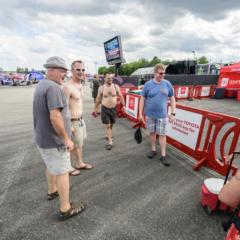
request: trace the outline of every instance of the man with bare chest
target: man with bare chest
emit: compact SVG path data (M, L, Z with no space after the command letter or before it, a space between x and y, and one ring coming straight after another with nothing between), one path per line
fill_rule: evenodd
M81 83L84 76L85 71L83 62L81 60L77 60L72 63L71 68L72 74L72 78L69 82L64 85L64 91L68 103L71 116L72 138L73 143L74 141L74 149L71 153L72 158L75 158L75 164L74 169L71 173L72 176L76 176L80 174L80 170L87 170L92 169L92 165L84 163L82 159L82 150L84 138L86 138L86 126L82 115L83 113L83 88Z
M113 124L115 123L116 119L116 114L117 96L121 97L120 98L120 101L123 107L124 112L125 110L125 104L124 99L121 93L119 86L115 84L113 84L113 79L112 74L107 73L109 74L105 74L105 79L104 77L105 83L101 86L99 88L94 111L96 114L99 104L102 103L101 114L102 123L105 124L106 128L106 136L108 140L108 145L107 143L106 148L107 150L111 150L113 145L112 134Z

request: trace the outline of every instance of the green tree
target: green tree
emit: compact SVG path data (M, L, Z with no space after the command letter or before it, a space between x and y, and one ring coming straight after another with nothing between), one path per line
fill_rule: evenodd
M150 60L150 65L151 67L157 65L155 64L161 63L161 59L160 59L156 56L155 55L151 61Z
M103 67L99 67L98 70L98 74L102 74L103 75L108 72L108 68L104 66Z
M207 58L208 57L203 56L201 57L196 61L200 64L205 64L209 62Z

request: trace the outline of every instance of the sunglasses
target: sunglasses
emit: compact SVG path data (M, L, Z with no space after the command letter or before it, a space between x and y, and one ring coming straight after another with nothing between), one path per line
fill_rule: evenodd
M82 71L80 72L85 72L85 69L75 69L75 71L79 72Z
M157 74L161 75L164 75L166 73L164 72L160 73Z

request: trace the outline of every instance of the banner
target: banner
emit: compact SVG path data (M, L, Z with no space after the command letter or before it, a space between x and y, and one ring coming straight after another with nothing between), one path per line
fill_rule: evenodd
M168 136L177 141L194 150L195 150L198 137L201 123L202 119L202 115L200 114L187 111L177 108L176 111L176 115L174 121L170 122L169 120L167 127L167 136ZM170 113L170 109L169 107L169 111Z
M126 114L136 119L138 118L138 108L140 97L141 96L131 95L126 95Z

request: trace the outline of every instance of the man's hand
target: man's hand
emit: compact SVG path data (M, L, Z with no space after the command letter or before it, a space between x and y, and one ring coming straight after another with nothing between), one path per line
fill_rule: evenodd
M74 143L69 139L68 138L65 142L66 147L69 152L73 150L74 148Z
M139 121L143 123L145 125L146 124L144 119L143 115L139 115Z
M174 121L175 117L174 115L170 114L168 115L169 121L170 123Z

